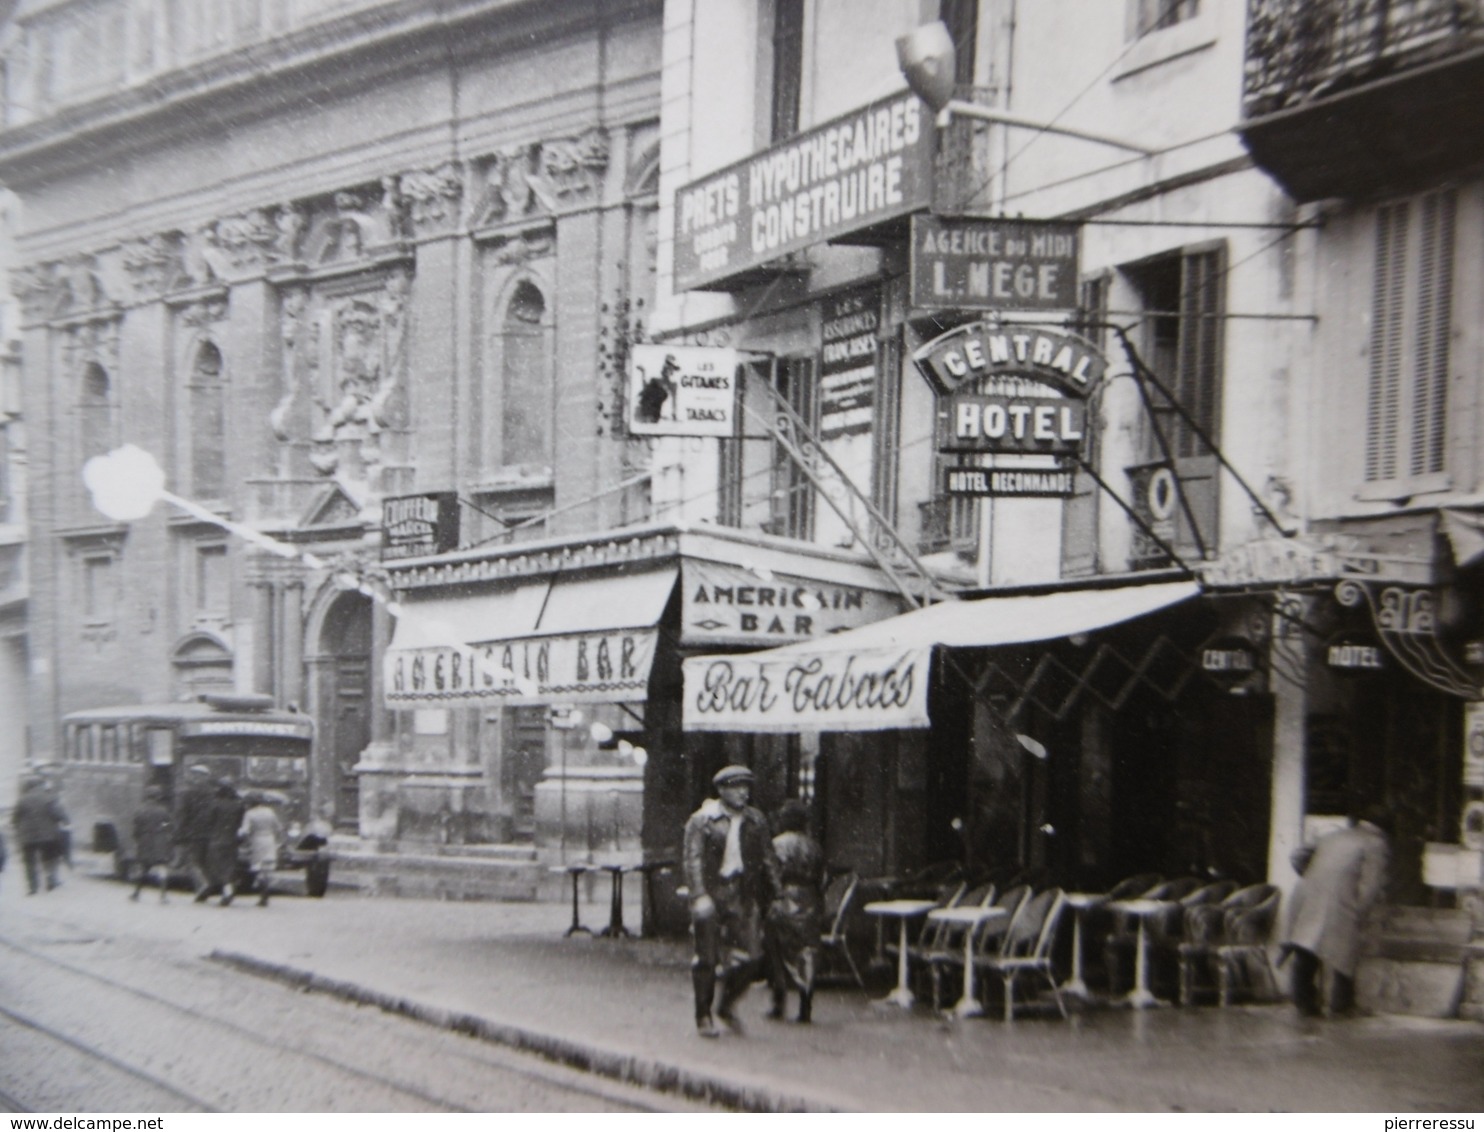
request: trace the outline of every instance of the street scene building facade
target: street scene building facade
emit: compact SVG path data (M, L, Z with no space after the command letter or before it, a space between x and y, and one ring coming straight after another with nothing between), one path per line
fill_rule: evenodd
M1293 885L1292 852L1369 804L1393 816L1392 903L1478 921L1484 829L1480 320L1484 196L1476 114L1484 14L1477 4L1170 0L717 0L197 5L20 2L7 19L0 178L22 203L15 264L29 456L28 759L54 761L65 711L222 691L265 693L314 719L311 793L348 845L410 859L529 845L543 865L603 859L652 866L645 911L661 929L684 926L675 871L682 827L722 765L749 765L759 807L804 799L832 869L899 878L944 860L1095 892L1137 872ZM157 456L171 491L291 548L285 555L164 507L128 525L101 519L81 479L82 463L127 442Z

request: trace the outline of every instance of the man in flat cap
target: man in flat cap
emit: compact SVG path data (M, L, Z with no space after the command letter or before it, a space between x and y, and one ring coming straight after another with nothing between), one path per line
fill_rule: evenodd
M719 797L707 800L687 821L684 834L684 870L688 886L695 951L692 967L697 1032L704 1037L718 1037L712 1007L719 976L722 985L715 1014L734 1031L741 1030L733 1009L748 986L765 974L762 915L779 890L778 866L765 816L749 805L753 775L746 766L726 766L712 778Z

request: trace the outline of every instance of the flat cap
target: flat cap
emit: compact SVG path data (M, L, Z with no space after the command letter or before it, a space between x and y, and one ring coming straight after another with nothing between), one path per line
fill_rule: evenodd
M746 784L751 784L754 780L753 772L746 766L734 764L724 767L713 776L713 784L718 787L727 785Z

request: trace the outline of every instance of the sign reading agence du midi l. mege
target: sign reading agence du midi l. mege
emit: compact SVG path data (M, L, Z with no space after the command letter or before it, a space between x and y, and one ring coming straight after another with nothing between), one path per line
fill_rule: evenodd
M910 289L912 307L921 310L951 308L967 310L1022 311L1072 310L1078 306L1079 260L1079 228L1075 222L987 218L948 218L922 213L911 218Z
M678 189L674 209L674 270L676 291L701 287L741 273L773 259L927 207L931 198L934 129L931 112L912 94L903 92L842 116Z

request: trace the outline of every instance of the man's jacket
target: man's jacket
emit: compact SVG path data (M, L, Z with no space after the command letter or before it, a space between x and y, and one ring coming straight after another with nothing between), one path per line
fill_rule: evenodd
M721 888L721 869L731 821L742 821L740 844L743 867L739 892L741 898L765 909L779 891L778 866L766 820L761 812L751 807L744 807L735 818L715 799L710 799L687 820L684 837L684 872L692 901L705 894L717 901Z

